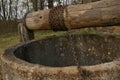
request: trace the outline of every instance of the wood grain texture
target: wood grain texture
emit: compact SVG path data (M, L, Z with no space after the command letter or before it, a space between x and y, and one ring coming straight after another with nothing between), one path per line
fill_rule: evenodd
M91 3L86 4L72 5L68 6L64 11L64 14L63 14L66 27L70 29L78 29L86 27L100 27L115 25L120 25L120 0L102 0L100 1L99 1ZM33 30L38 29L51 29L50 25L49 24L49 15L50 9L48 9L46 10L34 12L28 14L25 21L26 21L26 24L28 28Z

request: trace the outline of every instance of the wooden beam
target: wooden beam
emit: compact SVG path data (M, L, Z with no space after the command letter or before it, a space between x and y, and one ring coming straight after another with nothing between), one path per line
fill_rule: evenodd
M61 23L57 23L61 21L56 21L58 20L62 20L57 18L60 18L58 17L54 17L55 15L59 16L62 14L60 13L56 13L60 11L57 11L62 9L56 8L56 9L54 8L55 13L52 15L52 13L50 16L50 14L51 10L54 10L52 9L48 9L35 12L29 13L26 17L25 21L26 23L26 27L27 25L28 29L34 30L38 29L42 30L42 29L46 30L47 29L52 29L50 23L51 22L50 17L51 15L53 16L53 21L52 21L55 25L56 23L56 27L60 27L62 26L58 24L66 24L65 25L65 27L69 29L78 29L88 27L102 27L116 25L120 25L120 0L103 0L99 1L91 3L75 5L71 5L66 7L65 9L64 7L64 12L62 13L64 20L63 18L64 23L63 22Z

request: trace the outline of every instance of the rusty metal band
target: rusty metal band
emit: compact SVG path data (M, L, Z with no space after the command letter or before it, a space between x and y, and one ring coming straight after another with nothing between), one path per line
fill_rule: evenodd
M51 27L52 30L55 31L67 31L68 29L65 24L64 17L64 10L68 7L66 6L57 6L59 7L55 7L50 10L49 17L49 23Z

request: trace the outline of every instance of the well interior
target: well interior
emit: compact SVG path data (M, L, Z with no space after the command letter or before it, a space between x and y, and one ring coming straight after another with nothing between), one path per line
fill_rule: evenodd
M116 36L109 35L104 35L86 34L82 35L78 34L71 34L73 35L56 36L50 37L43 39L38 40L36 41L30 42L21 46L14 51L15 56L20 59L28 62L34 64L39 64L45 66L58 67L75 66L76 64L74 60L73 53L74 53L77 55L79 64L82 66L88 66L103 63L112 61L120 57L120 37Z

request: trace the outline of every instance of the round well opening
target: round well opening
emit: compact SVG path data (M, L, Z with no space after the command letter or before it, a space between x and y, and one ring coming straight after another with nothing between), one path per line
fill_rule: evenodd
M76 66L76 64L74 60L73 53L75 53L78 59L78 62L80 66L87 66L99 64L113 61L114 60L119 58L120 56L119 51L120 53L120 38L115 36L109 35L111 36L106 35L102 36L93 34L87 34L83 35L77 34L73 34L71 35L59 36L55 36L39 40L28 43L21 46L17 48L14 52L15 56L20 59L28 62L34 64L39 64L44 66L57 67L75 66Z

